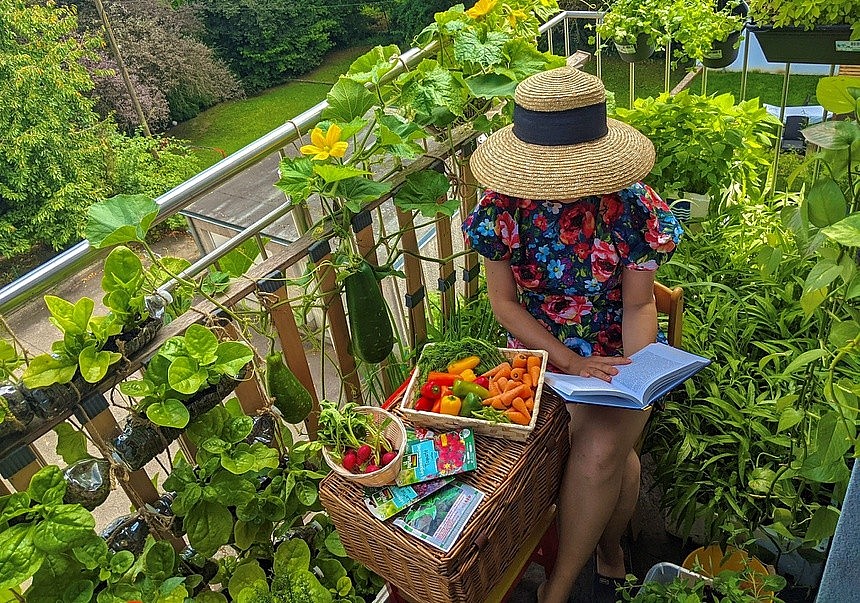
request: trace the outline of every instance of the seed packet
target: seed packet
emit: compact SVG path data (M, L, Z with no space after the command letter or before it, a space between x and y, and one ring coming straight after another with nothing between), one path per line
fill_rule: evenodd
M394 519L394 524L409 534L445 552L450 551L484 496L481 491L455 480L452 484L410 508L403 516Z
M401 470L396 479L397 486L404 486L427 481L441 477L453 475L476 469L477 461L473 431L467 427L457 430L422 439L407 438L403 457Z
M376 488L365 488L364 501L369 511L378 519L385 520L399 513L412 505L436 492L451 482L454 477L445 477L434 480L400 487L393 485Z

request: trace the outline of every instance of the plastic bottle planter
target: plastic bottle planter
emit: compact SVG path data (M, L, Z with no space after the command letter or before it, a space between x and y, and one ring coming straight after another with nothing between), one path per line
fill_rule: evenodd
M110 462L104 459L86 458L78 461L67 467L62 473L68 487L62 501L67 504L79 503L87 510L92 511L106 500L111 491Z
M767 60L771 62L783 62L817 64L860 65L860 40L850 41L851 27L848 25L829 25L816 27L811 30L790 27L750 26L749 30L754 33Z
M156 425L142 416L132 412L127 418L122 432L114 441L112 458L131 471L139 470L183 433L184 428L162 427ZM189 412L191 421L220 404L226 396L235 389L247 369L242 370L237 380L223 375L218 383L198 392L193 398L183 401Z
M50 420L62 415L90 396L98 390L99 383L88 383L78 372L69 383L52 385L31 390L22 386L22 391L36 415L43 420ZM124 359L112 367L102 381L109 379L125 363L146 345L153 340L163 324L161 319L149 318L137 328L129 332L109 337L103 349L107 351L121 353Z
M34 413L21 389L12 384L0 385L0 395L3 399L0 404L4 404L5 416L2 422L0 422L0 441L17 433L26 432L27 428L34 418Z
M150 525L138 510L136 513L119 517L109 524L100 534L114 553L126 550L138 556L142 553L147 537L150 533ZM157 514L159 523L178 536L182 536L181 519L174 516L170 506L175 496L171 493L166 493L156 500L149 510Z
M635 44L621 43L616 42L614 43L621 59L629 63L634 63L642 61L653 55L655 49L650 43L648 39L648 35L644 33L640 33L637 37Z

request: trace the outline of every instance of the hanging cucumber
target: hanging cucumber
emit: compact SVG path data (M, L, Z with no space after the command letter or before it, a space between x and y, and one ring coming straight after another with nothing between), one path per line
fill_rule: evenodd
M266 382L268 393L273 399L275 407L280 411L285 421L289 423L298 423L304 421L312 411L313 401L311 394L301 383L294 374L284 362L282 354L278 352L274 352L266 356Z
M385 301L372 266L363 260L358 270L344 279L349 324L352 341L352 351L355 356L369 363L379 363L391 353L394 343L394 336Z

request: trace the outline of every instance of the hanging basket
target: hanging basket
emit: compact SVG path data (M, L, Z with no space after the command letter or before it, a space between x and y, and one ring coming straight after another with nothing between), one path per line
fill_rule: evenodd
M832 25L830 26L819 26L811 30L791 27L749 26L749 30L754 33L767 60L771 62L784 62L810 64L860 65L860 40L850 41L851 27L848 25Z
M20 388L10 384L0 386L0 395L3 399L1 403L5 405L5 416L0 425L0 440L10 435L26 431L27 427L34 418L34 413L28 404L26 399Z
M647 33L639 33L634 44L630 44L614 42L616 50L617 50L621 59L629 63L634 63L642 61L652 56L655 50L654 46L650 44Z
M737 59L739 52L739 47L738 42L742 31L731 33L724 41L713 43L711 50L702 60L702 64L709 69L718 69L726 67L730 65Z

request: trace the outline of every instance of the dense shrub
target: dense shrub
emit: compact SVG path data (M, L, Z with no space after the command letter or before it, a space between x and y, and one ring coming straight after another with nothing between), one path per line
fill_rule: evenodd
M272 0L261 6L253 0L201 0L197 5L198 13L205 27L204 39L242 80L247 91L253 92L282 83L291 77L306 73L321 63L324 56L333 46L331 34L338 25L330 0Z
M414 37L427 26L434 22L435 13L443 11L459 3L455 0L401 0L391 11L390 33L394 42L407 49L412 46ZM472 4L466 1L467 5Z

